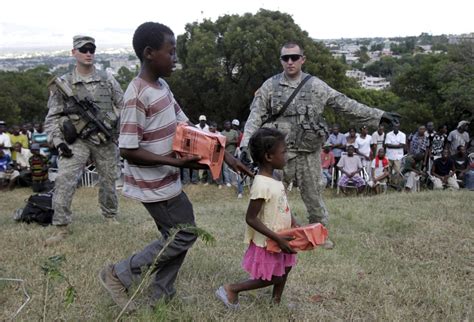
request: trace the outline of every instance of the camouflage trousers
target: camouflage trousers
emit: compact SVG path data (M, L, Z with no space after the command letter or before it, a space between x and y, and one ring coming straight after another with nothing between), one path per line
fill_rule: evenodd
M284 169L284 181L287 185L293 182L299 187L302 199L308 213L308 219L309 223L320 223L327 227L328 223L328 212L322 197L322 193L324 185L322 181L322 176L320 156L320 150L318 149L317 151L310 153L305 152L289 153L290 158Z
M63 225L70 224L72 220L71 205L76 188L89 158L95 163L96 170L99 175L99 203L103 217L116 217L118 210L118 201L115 184L117 177L117 166L118 148L113 142L99 145L95 145L82 139L77 139L74 143L69 146L73 154L71 158L60 157L58 161L58 173L55 182L55 190L53 198L53 206L54 210L53 225Z

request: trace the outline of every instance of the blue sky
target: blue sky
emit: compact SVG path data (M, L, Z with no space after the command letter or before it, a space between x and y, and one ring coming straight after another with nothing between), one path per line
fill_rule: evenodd
M213 1L208 0L186 1L177 0L171 1L144 0L140 1L107 0L91 2L84 1L34 0L2 1L0 16L0 48L42 46L60 46L71 47L71 37L76 34L88 34L95 37L98 44L106 45L113 44L130 45L133 32L138 25L146 21L158 21L171 27L177 35L183 33L186 23L201 21L205 18L215 20L220 16L227 14L255 13L260 8L282 11L291 15L297 24L314 38L336 38L419 35L422 31L434 34L454 34L474 32L474 24L471 16L474 11L474 1L460 0L443 1L409 0L388 1L380 0L313 0L309 1L305 0L267 0Z

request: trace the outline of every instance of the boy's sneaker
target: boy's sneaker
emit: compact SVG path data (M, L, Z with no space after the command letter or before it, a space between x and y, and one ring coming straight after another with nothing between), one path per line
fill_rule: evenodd
M56 233L55 233L51 236L45 240L45 246L52 246L61 242L67 238L71 233L70 229L69 229L68 225L63 225L59 226L58 224Z
M242 199L243 197L242 193L239 193L237 197L237 199Z
M107 291L115 302L122 310L129 301L126 288L115 274L113 270L113 264L109 264L100 271L99 276L99 280L101 284ZM136 310L135 304L132 301L128 306L126 310L127 313L130 313Z
M227 183L226 186L230 188L232 186L231 183Z

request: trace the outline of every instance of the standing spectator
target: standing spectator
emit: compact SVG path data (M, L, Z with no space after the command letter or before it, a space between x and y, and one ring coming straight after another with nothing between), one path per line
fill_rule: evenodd
M205 115L200 115L199 118L199 122L200 123L196 124L196 128L197 127L203 131L205 132L209 132L209 127L207 123L206 124L207 119Z
M441 125L443 126L439 126L438 130L434 136L431 143L430 147L429 156L428 169L428 173L430 173L432 168L433 161L441 157L442 152L447 146L447 126L445 125Z
M386 134L383 125L379 125L378 129L372 135L371 147L373 152L373 155L377 155L378 151L382 148L384 148L384 143Z
M354 128L350 128L346 136L346 147L350 145L354 146L356 150L358 148L356 140L359 135L356 131L356 129Z
M226 143L225 150L229 153L234 156L236 151L237 145L239 138L239 133L231 127L231 123L229 120L225 120L223 127L223 131L220 133L226 137ZM231 187L231 180L229 167L224 162L223 167L223 179L224 183L227 187Z
M450 150L450 154L453 155L457 153L457 147L460 145L464 145L467 149L467 145L469 141L468 125L470 122L464 120L459 122L457 128L449 133L447 140L448 140L448 145Z
M338 163L341 157L342 152L345 150L346 144L346 138L344 134L340 133L340 128L338 124L334 124L332 128L332 133L330 134L328 139L326 143L330 144L331 150L334 155L336 165Z
M118 160L118 151L113 135L118 132L118 114L123 102L123 92L119 84L111 74L95 69L94 62L96 47L94 38L88 36L78 35L73 38L73 45L72 54L75 58L76 64L74 69L61 77L63 82L74 89L79 100L89 99L96 102L98 112L94 116L106 128L110 129L111 137L107 137L99 128L67 107L80 108L73 98L65 96L56 86L51 89L48 105L49 110L45 122L46 131L55 147L59 150L58 173L55 182L55 193L53 197L53 206L54 210L53 223L57 228L57 233L46 240L47 246L63 241L70 233L68 226L72 221L71 203L76 190L77 180L90 158L94 163L99 176L99 202L102 214L108 222L115 223L118 210L118 201L116 187ZM40 126L33 135L33 142L38 143L37 134L42 132ZM66 129L69 134L72 130L77 136L65 136ZM48 142L43 142L39 144L43 148ZM130 128L137 125L131 123ZM162 103L158 101L157 108Z
M404 155L404 148L406 144L406 135L399 130L399 124L393 124L393 131L387 133L385 141L386 154L389 161L390 168L390 172L391 176L393 176L391 181L396 185L400 183L401 169L401 161Z
M25 122L21 128L21 132L27 136L30 144L31 142L32 136L34 129L34 128L31 122L27 122L26 124Z
M384 148L381 148L377 151L377 155L371 163L371 173L370 177L371 179L368 183L369 186L374 189L377 194L380 193L380 184L386 184L388 180L389 174L389 162L386 156L385 157L385 152Z
M336 164L335 160L335 156L331 150L331 144L327 143L325 143L323 147L323 149L321 153L321 165L323 176L326 180L326 187L330 186L332 181L332 176L334 169L334 165Z
M461 145L459 145L457 149L458 150L456 154L450 157L454 161L455 167L455 172L457 179L461 181L464 187L465 179L465 175L469 169L469 164L470 162L468 157L466 154L466 150L465 146Z
M46 187L46 183L48 179L48 160L46 156L40 154L40 147L38 143L33 143L31 147L31 151L32 155L29 159L29 165L31 173L32 187L33 192L40 192L44 191Z
M240 123L238 119L233 119L231 125L232 123L232 129L233 129L238 132L239 135L237 144L237 148L241 147L240 146L240 143L243 136L243 133L240 128ZM239 153L240 149L237 149L237 155L235 156L238 156L238 151Z
M5 181L8 183L8 188L9 190L13 190L16 184L17 178L19 177L19 173L18 171L13 169L11 165L11 158L9 154L5 154L3 150L0 149L0 180L2 181L2 185Z
M10 142L12 146L11 156L12 160L12 161L16 161L16 152L14 148L16 142L20 143L22 147L28 149L29 147L29 142L28 137L20 132L20 127L17 125L12 125L12 130L10 134Z
M341 189L343 193L347 193L346 188L351 184L355 185L358 191L358 193L362 192L365 186L365 182L363 178L359 174L362 168L362 164L360 158L355 155L355 150L354 146L350 145L347 148L347 154L342 156L340 160L336 166L341 170L342 174L338 184Z
M4 155L12 156L11 155L10 147L11 148L12 147L10 139L10 136L6 133L6 126L4 121L0 121L0 149L3 150Z
M449 158L449 150L446 149L442 151L442 157L434 161L431 173L432 177L431 178L435 189L443 189L443 187L448 187L456 190L460 188L454 176L455 174L455 164L453 160Z
M404 159L402 171L401 172L405 179L405 192L416 192L420 179L424 174L422 170L424 158L424 153L419 153L415 155L410 154L406 155Z
M422 125L418 127L417 132L411 134L408 138L408 149L407 149L409 154L413 155L424 154L423 161L423 165L425 165L427 161L429 152L429 138L425 135L426 131L426 126Z
M357 147L356 149L356 153L360 156L363 168L365 168L366 173L370 175L370 171L371 149L371 145L372 139L370 135L368 133L368 127L364 125L361 128L361 132L360 134L356 139L355 143Z
M49 158L50 154L49 148L48 137L48 133L44 131L43 123L35 123L34 125L34 129L35 129L32 135L31 142L32 143L36 143L40 145L41 153Z
M435 131L434 127L434 123L430 121L431 122L427 122L426 126L426 130L425 135L428 139L429 143L428 142L430 148L433 140L433 139L437 132Z

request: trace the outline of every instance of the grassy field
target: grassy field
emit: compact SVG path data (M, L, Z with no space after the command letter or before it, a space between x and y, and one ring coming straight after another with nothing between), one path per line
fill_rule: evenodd
M145 306L124 320L138 321L161 320L321 320L469 321L473 319L474 261L474 234L473 193L468 191L424 192L416 194L403 194L395 193L372 197L335 197L329 194L326 199L331 215L330 237L337 245L332 251L320 249L300 253L297 265L290 275L284 295L284 303L279 307L269 307L270 290L261 290L241 295L241 309L237 312L229 312L214 296L215 289L223 283L244 279L246 275L239 265L246 246L242 243L247 199L237 200L232 189L219 190L215 187L191 186L186 191L193 203L198 225L214 235L218 242L210 246L198 241L188 254L177 281L177 295L170 303L157 306L154 311ZM75 301L68 306L65 302L66 281L60 278L50 279L45 320L83 320L104 321L113 320L120 311L99 285L97 274L105 263L119 260L140 249L157 236L157 229L142 205L127 199L120 199L120 225L105 224L99 213L96 188L78 189L73 205L74 216L73 235L62 244L52 248L43 248L43 240L53 232L55 228L15 223L11 218L12 211L23 204L30 191L25 189L0 193L0 223L1 227L0 278L19 278L25 280L27 291L33 298L17 316L18 320L43 320L46 277L41 267L51 255L64 255L66 259L58 269L70 281L77 293ZM16 283L0 282L0 320L7 320L23 302L22 292ZM291 192L290 199L292 210L304 222L304 207L297 193Z

